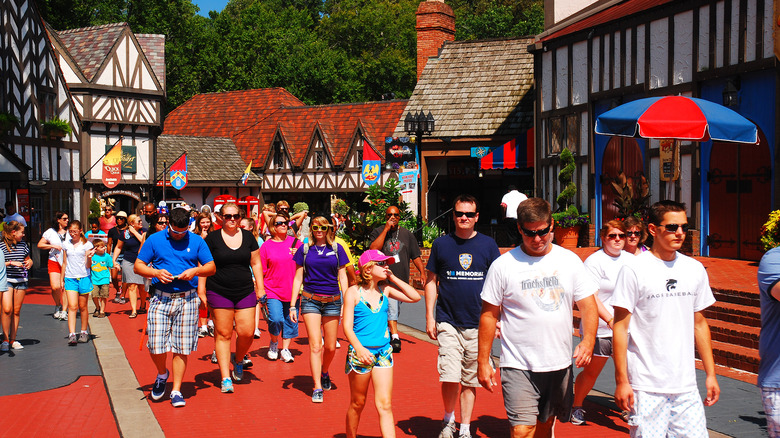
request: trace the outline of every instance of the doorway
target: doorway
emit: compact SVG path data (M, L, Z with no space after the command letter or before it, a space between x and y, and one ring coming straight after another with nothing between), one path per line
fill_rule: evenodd
M602 196L601 195L602 224L617 217L619 210L614 203L618 195L611 183L617 181L621 171L625 176L630 185L645 176L641 151L636 140L632 138L613 137L607 145L603 158L601 174Z

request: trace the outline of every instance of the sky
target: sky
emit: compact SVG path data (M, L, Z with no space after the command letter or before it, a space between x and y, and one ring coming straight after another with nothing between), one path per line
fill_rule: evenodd
M229 0L192 0L192 2L200 8L199 15L206 17L208 17L208 13L212 10L221 11L225 7Z

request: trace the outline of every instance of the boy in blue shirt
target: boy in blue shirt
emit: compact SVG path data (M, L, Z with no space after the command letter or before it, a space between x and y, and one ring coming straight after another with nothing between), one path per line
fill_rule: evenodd
M106 243L102 240L94 240L95 253L91 259L91 279L93 286L92 296L96 306L94 317L104 318L107 299L110 293L110 285L111 279L110 270L113 266L113 261L111 256L106 253Z

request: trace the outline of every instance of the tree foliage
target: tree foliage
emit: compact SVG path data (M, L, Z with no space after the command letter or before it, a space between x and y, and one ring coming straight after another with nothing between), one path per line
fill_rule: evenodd
M36 0L45 19L57 30L63 30L126 21L134 32L166 35L167 112L199 93L268 87L283 87L308 104L319 104L381 100L382 96L409 97L416 83L416 10L421 0L231 0L222 12L209 12L209 17L197 16L198 8L189 0ZM457 40L529 35L541 32L543 24L542 0L447 0L456 13Z

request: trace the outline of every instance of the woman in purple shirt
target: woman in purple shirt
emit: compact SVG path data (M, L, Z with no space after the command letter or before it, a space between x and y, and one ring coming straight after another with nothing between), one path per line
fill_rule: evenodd
M311 220L311 239L308 245L303 246L294 254L293 259L297 265L292 291L291 304L289 312L293 322L297 322L297 310L295 306L300 292L301 298L301 313L303 317L309 341L310 353L310 367L314 382L313 403L323 403L323 390L331 389L331 381L328 370L336 351L337 332L341 307L341 286L345 289L348 285L345 267L349 260L342 246L334 243L335 232L327 218L318 216ZM324 345L322 340L321 330L324 334Z

